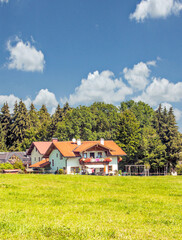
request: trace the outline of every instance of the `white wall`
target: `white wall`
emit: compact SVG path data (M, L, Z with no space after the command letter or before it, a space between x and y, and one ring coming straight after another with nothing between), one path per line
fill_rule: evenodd
M80 167L81 169L81 166L79 162L80 157L79 159L79 157L75 158L68 158L67 161L67 174L71 174L71 167Z
M109 166L113 165L112 166L112 171L113 171L117 170L118 172L118 163L117 156L113 156L109 158L112 158L112 162L109 162Z
M37 147L34 147L31 153L31 165L32 165L42 160L43 155L39 153L39 151L35 148Z

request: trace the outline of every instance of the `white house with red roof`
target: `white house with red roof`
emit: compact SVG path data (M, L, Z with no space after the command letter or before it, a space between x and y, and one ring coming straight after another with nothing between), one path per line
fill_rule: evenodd
M42 157L45 159L32 165L29 167L36 168L41 168L41 167L49 169L49 173L50 172L54 173L60 169L66 170L67 174L76 173L85 173L106 174L113 173L118 170L118 162L122 159L121 157L127 155L114 141L101 139L100 141L82 141L73 139L72 141L59 142L55 140L51 143L47 150Z
M33 142L27 152L27 156L28 154L31 158L31 165L35 164L43 160L45 158L43 157L47 150L50 146L53 143L51 142Z

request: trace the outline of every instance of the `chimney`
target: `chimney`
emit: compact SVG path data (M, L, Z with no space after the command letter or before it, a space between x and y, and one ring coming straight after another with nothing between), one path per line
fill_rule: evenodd
M74 137L72 140L72 143L76 144L74 143L76 143L76 139Z
M77 145L80 146L81 144L81 140L79 139L77 139Z
M104 145L104 138L101 138L100 141L101 144Z
M57 138L52 138L52 142L54 143L59 141L58 140Z

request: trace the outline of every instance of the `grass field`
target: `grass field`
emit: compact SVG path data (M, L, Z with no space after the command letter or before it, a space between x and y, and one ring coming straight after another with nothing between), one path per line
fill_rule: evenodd
M4 175L0 174L0 239L105 239L182 239L182 177L173 177L169 176L163 177L108 177L56 175Z

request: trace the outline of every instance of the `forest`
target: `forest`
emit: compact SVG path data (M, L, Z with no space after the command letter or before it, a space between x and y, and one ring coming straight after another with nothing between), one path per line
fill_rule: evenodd
M15 103L13 113L10 113L9 107L6 102L2 107L0 117L0 151L24 151L29 148L33 141L50 141L54 136L60 141L67 141L73 138L84 140L98 140L103 137L106 140L114 140L128 155L122 159L121 165L128 164L148 164L152 170L161 169L166 165L170 168L174 168L178 162L182 146L182 135L179 131L172 108L168 110L160 106L155 112L148 104L141 102L135 102L132 100L123 102L117 107L111 104L106 104L102 102L96 102L89 106L70 107L67 102L62 108L58 105L54 114L51 116L44 104L38 111L32 102L29 110L22 101Z

